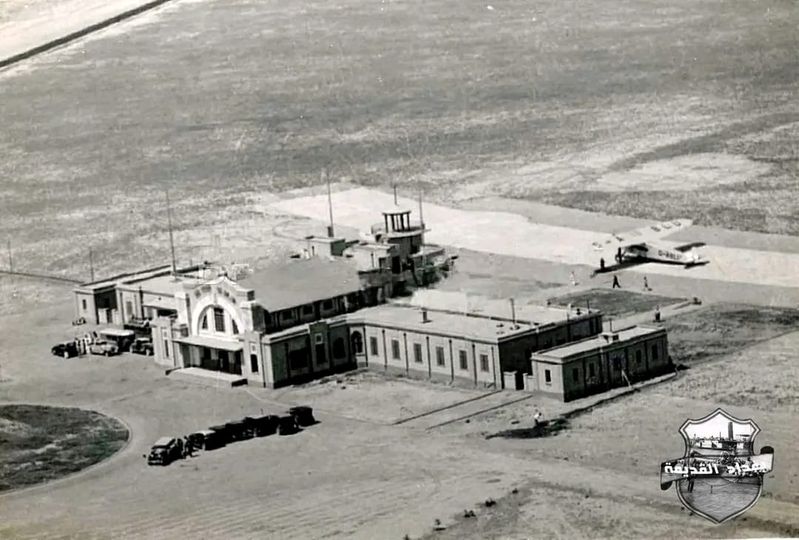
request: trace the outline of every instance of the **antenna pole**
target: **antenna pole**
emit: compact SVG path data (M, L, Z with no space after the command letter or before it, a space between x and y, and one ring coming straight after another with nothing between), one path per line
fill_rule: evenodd
M330 179L327 169L324 169L323 174L325 178L327 186L328 201L329 213L329 218L330 224L328 228L328 237L334 237L334 221L333 214L332 195Z
M166 197L169 238L171 254L172 274L174 277L177 273L175 252L173 235L171 213L171 209L169 196L168 189L165 192Z
M93 252L92 248L89 248L89 255L90 277L90 282L94 282L95 278L93 263Z

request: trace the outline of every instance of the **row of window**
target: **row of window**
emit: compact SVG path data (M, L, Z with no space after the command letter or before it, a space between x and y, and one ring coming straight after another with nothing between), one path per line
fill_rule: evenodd
M224 309L219 307L214 307L213 311L214 331L221 333L225 333L226 331L225 316ZM201 330L208 330L209 328L208 313L205 313L201 321ZM231 319L232 331L233 334L238 334L239 330L235 321L236 320Z
M640 367L643 359L643 353L642 349L635 350L635 356L636 366ZM594 378L596 375L596 365L591 361L588 365L589 378ZM657 344L653 344L651 347L651 356L653 360L658 360L659 350ZM579 368L572 368L572 374L573 382L578 383L580 380ZM617 357L613 359L613 365L614 369L619 370L621 369L621 359ZM545 383L550 384L551 382L551 373L549 369L545 369L544 372Z
M435 346L435 353L436 365L440 367L446 367L445 347L441 346ZM422 343L413 342L413 357L414 363L424 364ZM402 361L400 341L397 339L391 339L391 359ZM458 352L460 370L469 371L468 355L466 350L460 349ZM379 343L377 337L370 335L370 355L379 357ZM480 371L487 372L490 370L489 365L489 358L487 354L482 353L479 355Z

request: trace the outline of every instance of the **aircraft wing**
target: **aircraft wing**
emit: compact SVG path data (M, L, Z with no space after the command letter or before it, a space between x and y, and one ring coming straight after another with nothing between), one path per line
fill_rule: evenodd
M691 226L692 221L687 219L678 219L680 220L666 221L652 224L647 226L621 233L608 234L603 238L592 243L593 247L598 250L613 248L623 247L655 241Z

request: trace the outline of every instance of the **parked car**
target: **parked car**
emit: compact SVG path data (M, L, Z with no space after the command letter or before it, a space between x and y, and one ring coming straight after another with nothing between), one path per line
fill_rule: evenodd
M99 331L100 339L117 344L118 352L127 352L130 348L135 339L135 333L130 330L122 330L115 328L106 328Z
M119 354L119 349L115 343L103 340L97 340L90 344L88 349L91 354L96 355L101 355L110 356L114 355Z
M298 425L303 427L312 425L316 423L316 421L313 415L313 409L308 406L296 406L289 409L289 414L295 417Z
M76 343L72 341L56 344L51 350L51 353L56 356L60 356L64 358L69 358L79 356L79 351Z
M299 428L297 424L296 419L293 415L287 415L279 417L278 430L278 435L288 435L293 434L299 431Z
M141 337L135 339L131 345L130 352L141 355L152 356L154 353L153 343L151 338L145 337Z
M212 450L224 446L224 442L217 432L209 429L207 430L203 430L190 434L188 437L189 442L194 449L205 450Z
M229 440L236 441L252 438L253 435L247 422L240 420L240 421L227 422L226 426L229 436Z
M279 421L279 417L275 415L267 415L258 417L252 419L255 426L255 436L261 437L273 434L277 432Z
M147 459L148 465L157 465L166 466L178 459L182 459L183 449L183 445L181 439L167 437L163 437L154 444Z
M227 426L228 425L218 425L209 427L209 431L213 431L216 435L217 439L220 443L221 446L223 446L231 442L232 442Z

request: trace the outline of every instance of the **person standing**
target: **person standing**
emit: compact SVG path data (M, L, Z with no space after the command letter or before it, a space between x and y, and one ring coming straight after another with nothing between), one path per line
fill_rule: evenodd
M643 287L644 291L651 291L651 288L649 287L648 280L646 276L644 276L643 279Z
M621 288L620 283L618 277L618 275L614 275L612 284L612 288Z
M570 273L570 279L573 286L577 286L578 284L576 277L573 271L571 272Z

